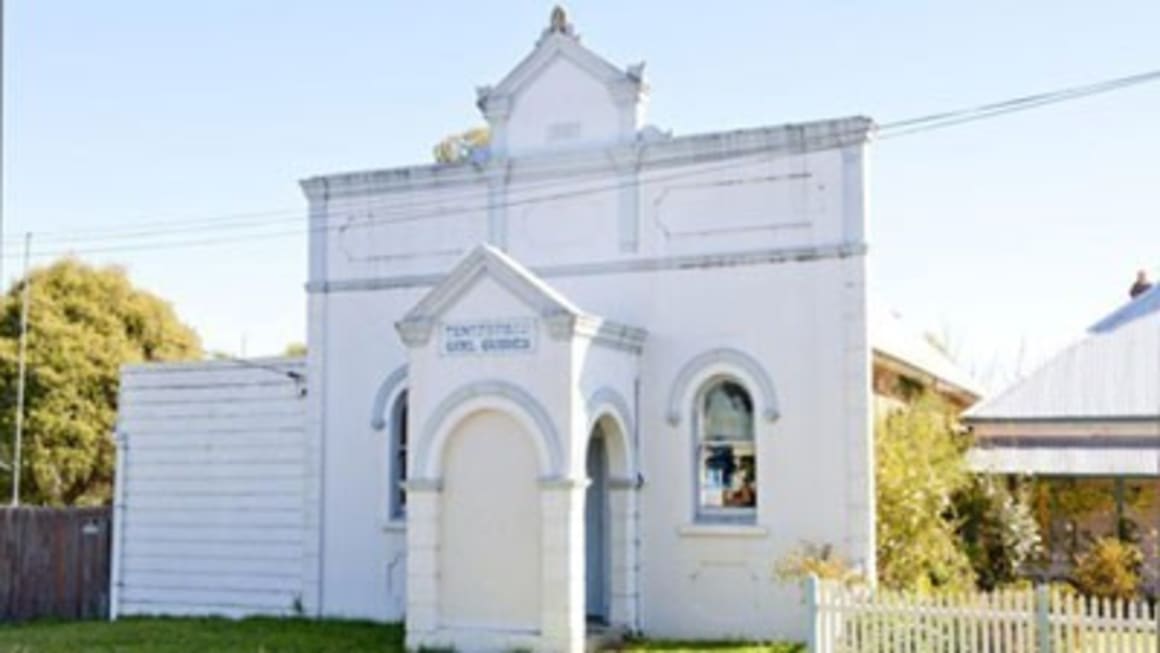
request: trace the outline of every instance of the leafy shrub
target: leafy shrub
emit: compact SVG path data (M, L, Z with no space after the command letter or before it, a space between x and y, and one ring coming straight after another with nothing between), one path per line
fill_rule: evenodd
M1115 538L1103 538L1096 541L1089 551L1079 556L1075 572L1075 581L1082 592L1095 596L1120 599L1128 599L1136 595L1140 585L1140 575L1143 559L1140 549L1135 545L1123 542Z
M952 498L967 488L971 478L966 468L965 455L969 440L956 430L953 413L943 401L927 396L902 410L890 413L878 421L875 434L878 580L885 588L924 592L939 590L965 590L973 587L973 571L957 533L958 524Z
M849 586L865 584L865 576L846 559L834 553L830 545L822 546L806 543L775 564L775 576L784 582L803 580L812 574L822 580L838 581Z
M988 590L1015 582L1022 567L1040 553L1042 541L1039 525L1031 508L1026 486L1010 491L992 476L978 476L967 488L956 497L956 509L960 518L959 535L976 576L976 581L980 588Z

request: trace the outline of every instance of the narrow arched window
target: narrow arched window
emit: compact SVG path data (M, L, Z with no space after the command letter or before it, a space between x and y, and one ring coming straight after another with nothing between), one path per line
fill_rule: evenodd
M732 379L716 379L706 384L697 396L696 418L697 500L697 518L707 520L751 521L755 519L758 497L757 468L753 400L745 387Z
M407 477L408 419L408 391L402 391L391 408L391 419L389 475L389 517L395 520L404 519L406 512L406 494L403 484Z

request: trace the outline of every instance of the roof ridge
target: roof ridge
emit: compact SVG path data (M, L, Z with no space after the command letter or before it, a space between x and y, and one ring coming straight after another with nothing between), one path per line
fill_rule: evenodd
M1094 334L1111 332L1128 323L1153 313L1160 312L1160 284L1156 284L1144 292L1123 304L1089 327L1087 331Z

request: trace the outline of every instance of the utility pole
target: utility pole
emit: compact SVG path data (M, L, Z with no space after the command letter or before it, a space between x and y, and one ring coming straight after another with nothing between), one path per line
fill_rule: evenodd
M12 493L11 504L14 508L20 504L21 461L25 400L27 338L30 291L31 287L31 280L29 276L29 265L32 234L28 232L25 236L23 281L18 362L17 406L16 408L15 425L14 450L12 472Z
M4 197L4 131L4 65L5 61L4 52L5 48L4 29L4 0L0 0L0 288L4 286L5 280L3 274L4 242L3 219ZM5 462L0 462L0 469L7 471L12 471L10 464ZM16 488L17 484L14 476L12 488Z
M5 115L4 108L4 102L5 96L4 92L5 38L5 11L4 0L0 0L0 286L4 286L5 280L3 274L3 246L5 242L3 225L4 209L4 177L5 173L4 158L4 146L5 140L4 119Z

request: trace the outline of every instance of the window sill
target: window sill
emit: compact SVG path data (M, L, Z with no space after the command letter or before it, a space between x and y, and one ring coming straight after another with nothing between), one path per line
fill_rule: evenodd
M401 533L406 531L406 521L403 519L393 519L383 523L382 528L383 532L394 533Z
M678 527L677 532L681 537L726 537L749 538L762 538L768 535L768 528L750 524L716 523L693 523Z

